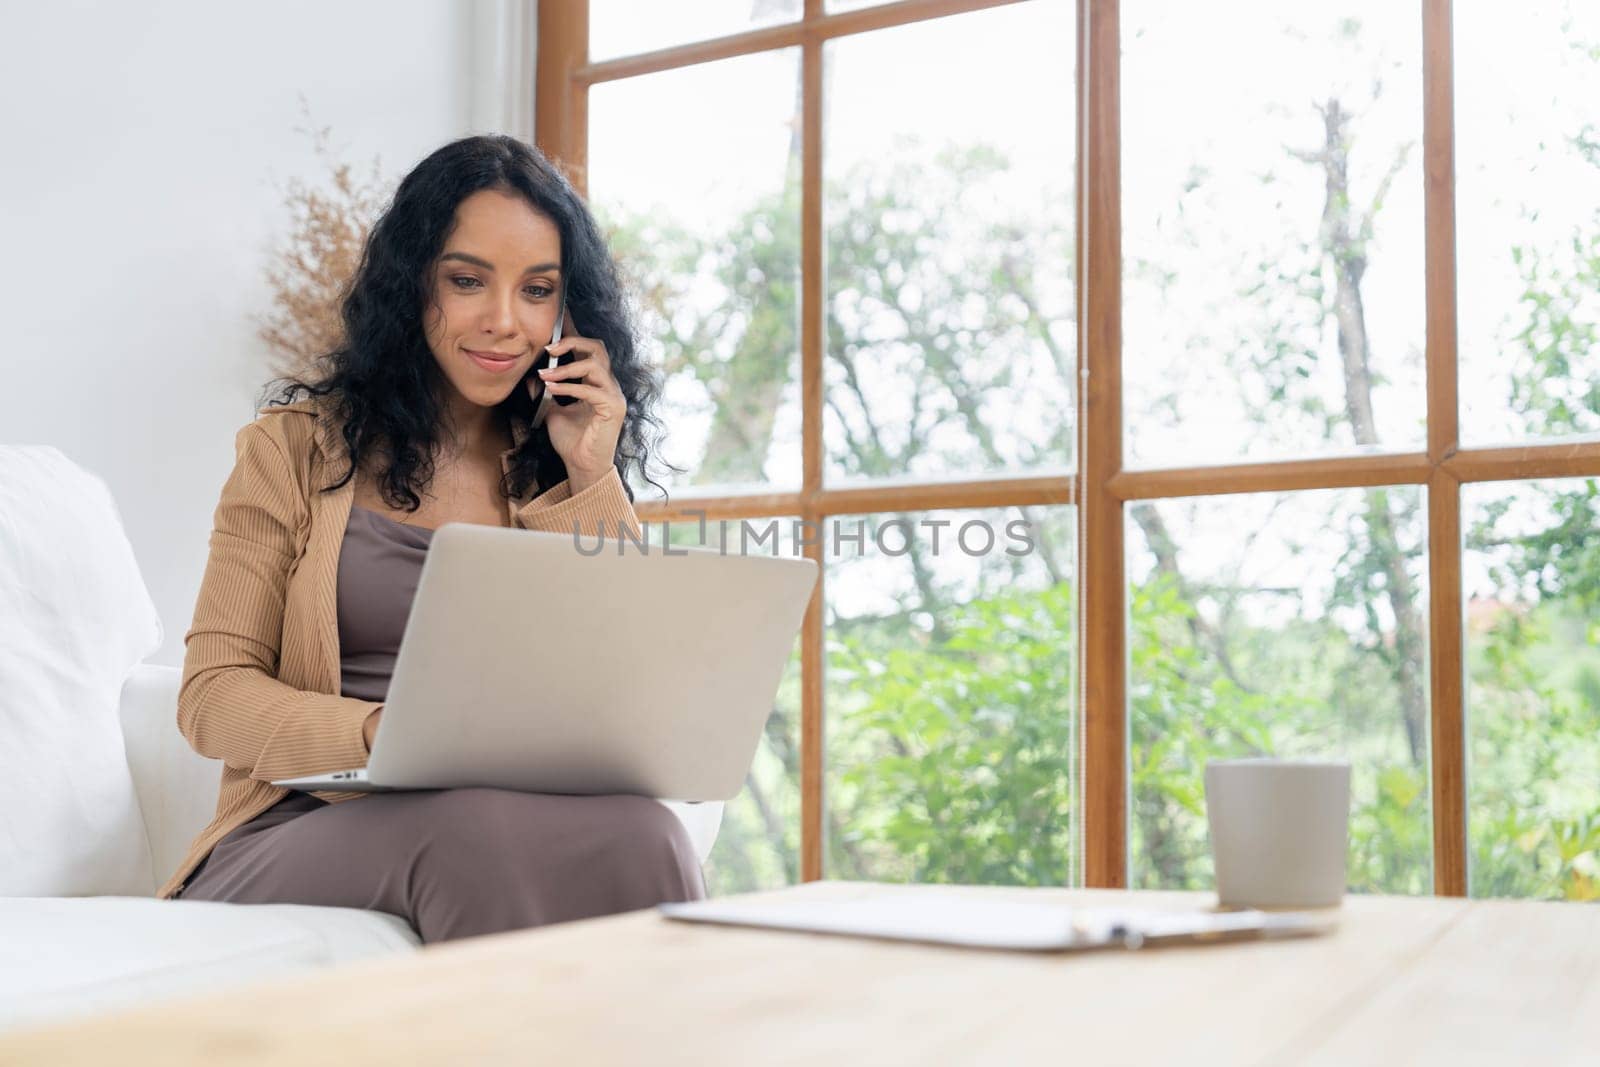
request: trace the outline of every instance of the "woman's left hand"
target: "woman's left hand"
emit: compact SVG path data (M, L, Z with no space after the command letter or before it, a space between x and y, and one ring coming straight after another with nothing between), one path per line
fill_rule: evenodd
M571 350L578 356L572 362L540 371L545 387L554 397L577 396L579 403L567 405L551 404L544 422L552 444L567 468L571 491L574 495L601 478L613 466L627 408L626 399L611 371L610 358L603 341L578 336L569 310L563 319L563 339L548 346L553 358Z

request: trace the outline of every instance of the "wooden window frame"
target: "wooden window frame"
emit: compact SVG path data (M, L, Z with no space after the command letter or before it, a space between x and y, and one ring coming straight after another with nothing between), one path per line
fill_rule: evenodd
M825 489L822 443L824 303L822 201L823 44L841 37L1029 0L905 0L838 14L824 14L821 0L804 0L803 15L794 22L601 62L588 61L589 0L546 0L538 14L537 143L586 194L588 91L595 84L780 48L800 47L802 80L801 335L802 479L799 491L714 496L685 494L669 504L641 503L638 516L646 522L777 517L810 520L868 512L1077 504L1079 629L1078 769L1083 884L1114 889L1127 886L1127 599L1124 509L1126 501L1385 485L1420 485L1428 488L1429 632L1434 894L1467 895L1461 485L1555 477L1600 476L1600 442L1584 440L1464 450L1459 438L1455 252L1452 0L1418 0L1423 50L1427 450L1186 468L1129 470L1124 466L1122 406L1119 0L1077 0L1077 170L1078 472ZM823 570L801 630L801 879L823 877L823 612L826 563L820 543L803 549Z

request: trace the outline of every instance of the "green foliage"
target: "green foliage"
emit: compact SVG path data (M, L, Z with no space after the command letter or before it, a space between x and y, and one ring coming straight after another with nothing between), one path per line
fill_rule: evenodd
M1129 817L1131 885L1153 888L1207 888L1211 883L1202 773L1208 759L1345 753L1353 764L1348 884L1357 892L1428 893L1432 883L1431 759L1427 746L1427 662L1419 491L1362 490L1322 614L1269 625L1233 611L1202 619L1206 596L1243 596L1242 589L1197 592L1171 567L1131 586L1129 626ZM922 572L914 610L842 621L828 631L827 873L832 877L1009 884L1071 884L1078 844L1076 724L1073 671L1076 606L1071 580L1030 588L991 583L962 603ZM1058 462L1071 454L1068 419L1042 441L1007 436L1006 413L980 409L984 395L1027 392L1022 353L1040 345L1070 381L1070 354L1056 343L1029 264L1068 253L1065 227L1034 232L1005 218L949 209L1005 171L1005 160L981 148L910 161L895 152L880 173L858 174L829 192L828 396L838 464L849 475L906 474L930 454L951 468L976 449L988 468ZM1600 492L1594 479L1531 488L1544 517L1530 533L1510 498L1483 506L1466 537L1503 594L1469 630L1469 851L1473 894L1600 900ZM746 211L722 235L695 235L651 219L622 219L612 236L656 317L667 370L698 385L712 429L697 481L759 480L781 394L796 384L798 200L793 186ZM1591 429L1600 410L1600 211L1591 232L1558 249L1518 249L1526 287L1508 392L1530 435ZM1284 411L1319 422L1333 444L1348 428L1310 387L1324 320L1290 310L1328 303L1321 274L1300 264L1266 264L1240 298L1260 306L1260 334L1239 344L1233 365L1260 395L1263 434ZM745 794L730 807L711 867L717 893L792 881L798 874L797 685L791 671ZM876 425L859 373L871 364L906 386L913 418L904 425ZM960 274L937 257L944 249L977 250ZM1586 130L1579 145L1600 166L1596 139ZM864 323L894 327L869 341ZM708 284L719 299L693 299Z
M1331 623L1299 623L1276 630L1237 626L1229 638L1236 667L1260 675L1274 660L1272 684L1261 688L1247 687L1223 669L1221 659L1198 645L1191 624L1196 612L1168 575L1132 589L1130 647L1131 785L1130 884L1140 888L1186 889L1211 887L1213 874L1204 818L1204 767L1208 760L1269 755L1286 757L1326 755L1329 750L1349 755L1353 766L1349 882L1354 891L1425 892L1430 844L1425 775L1365 731L1353 707L1368 704L1376 687L1351 670L1363 658L1350 648L1348 635Z
M880 166L865 167L830 181L826 189L828 310L824 348L830 425L828 462L847 476L901 476L911 471L959 470L978 460L990 466L1029 469L1067 464L1072 450L1071 422L1051 418L1039 436L1014 432L1011 408L1024 402L1070 404L1071 352L1059 332L1070 316L1071 202L1065 196L1044 206L1010 204L1004 192L1010 162L989 146L930 148L902 138ZM751 483L763 479L783 398L798 386L800 193L797 170L790 184L738 211L719 234L694 233L651 215L602 213L601 220L642 301L665 370L692 399L690 411L710 417L708 438L691 480L697 484ZM909 419L885 417L882 380L889 378L910 412Z
M1488 562L1489 579L1500 593L1485 631L1474 639L1468 665L1470 735L1470 882L1474 895L1600 900L1600 625L1600 480L1588 479L1527 484L1485 506L1467 532L1467 545ZM1505 380L1511 405L1528 437L1556 437L1600 428L1600 210L1598 203L1587 227L1553 249L1519 245L1511 251L1524 281L1514 357ZM1600 146L1594 129L1582 129L1570 143L1600 177Z
M1068 884L1074 855L1072 647L1073 592L1062 582L1039 593L1008 593L951 608L943 619L949 638L940 644L914 629L885 642L879 632L851 634L830 647L829 678L839 696L832 762L841 768L836 796L845 806L849 851L839 850L846 863L852 854L866 861L860 869L842 871L846 877L892 877L915 881L1020 884Z
M1524 246L1513 248L1513 258L1526 285L1521 298L1523 324L1514 337L1518 345L1515 371L1506 377L1511 404L1530 432L1541 437L1597 430L1600 424L1600 315L1600 213L1596 212L1596 227L1588 234L1575 234L1567 244L1550 250Z
M1600 651L1588 633L1590 615L1575 604L1557 600L1529 610L1505 609L1473 643L1468 665L1471 753L1470 881L1474 895L1550 897L1577 900L1600 899L1600 799L1600 706L1594 678L1600 670Z

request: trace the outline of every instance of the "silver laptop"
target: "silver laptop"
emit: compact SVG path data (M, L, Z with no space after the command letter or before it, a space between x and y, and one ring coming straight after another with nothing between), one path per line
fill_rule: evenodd
M737 795L750 766L818 575L811 559L723 553L715 548L664 547L660 525L647 529L648 543L451 522L437 528L424 562L367 766L271 783L299 790L378 791L482 786L565 794L629 793L682 802L727 800Z

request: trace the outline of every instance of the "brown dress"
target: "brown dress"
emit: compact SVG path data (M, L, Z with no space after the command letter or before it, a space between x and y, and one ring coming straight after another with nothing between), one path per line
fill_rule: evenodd
M222 838L175 896L188 900L345 906L383 911L405 918L427 943L620 912L704 897L704 880L687 830L672 812L652 799L628 795L564 796L477 788L377 793L335 805L298 790ZM394 661L433 531L404 524L353 505L339 557L337 599L342 695L377 701L385 700Z

